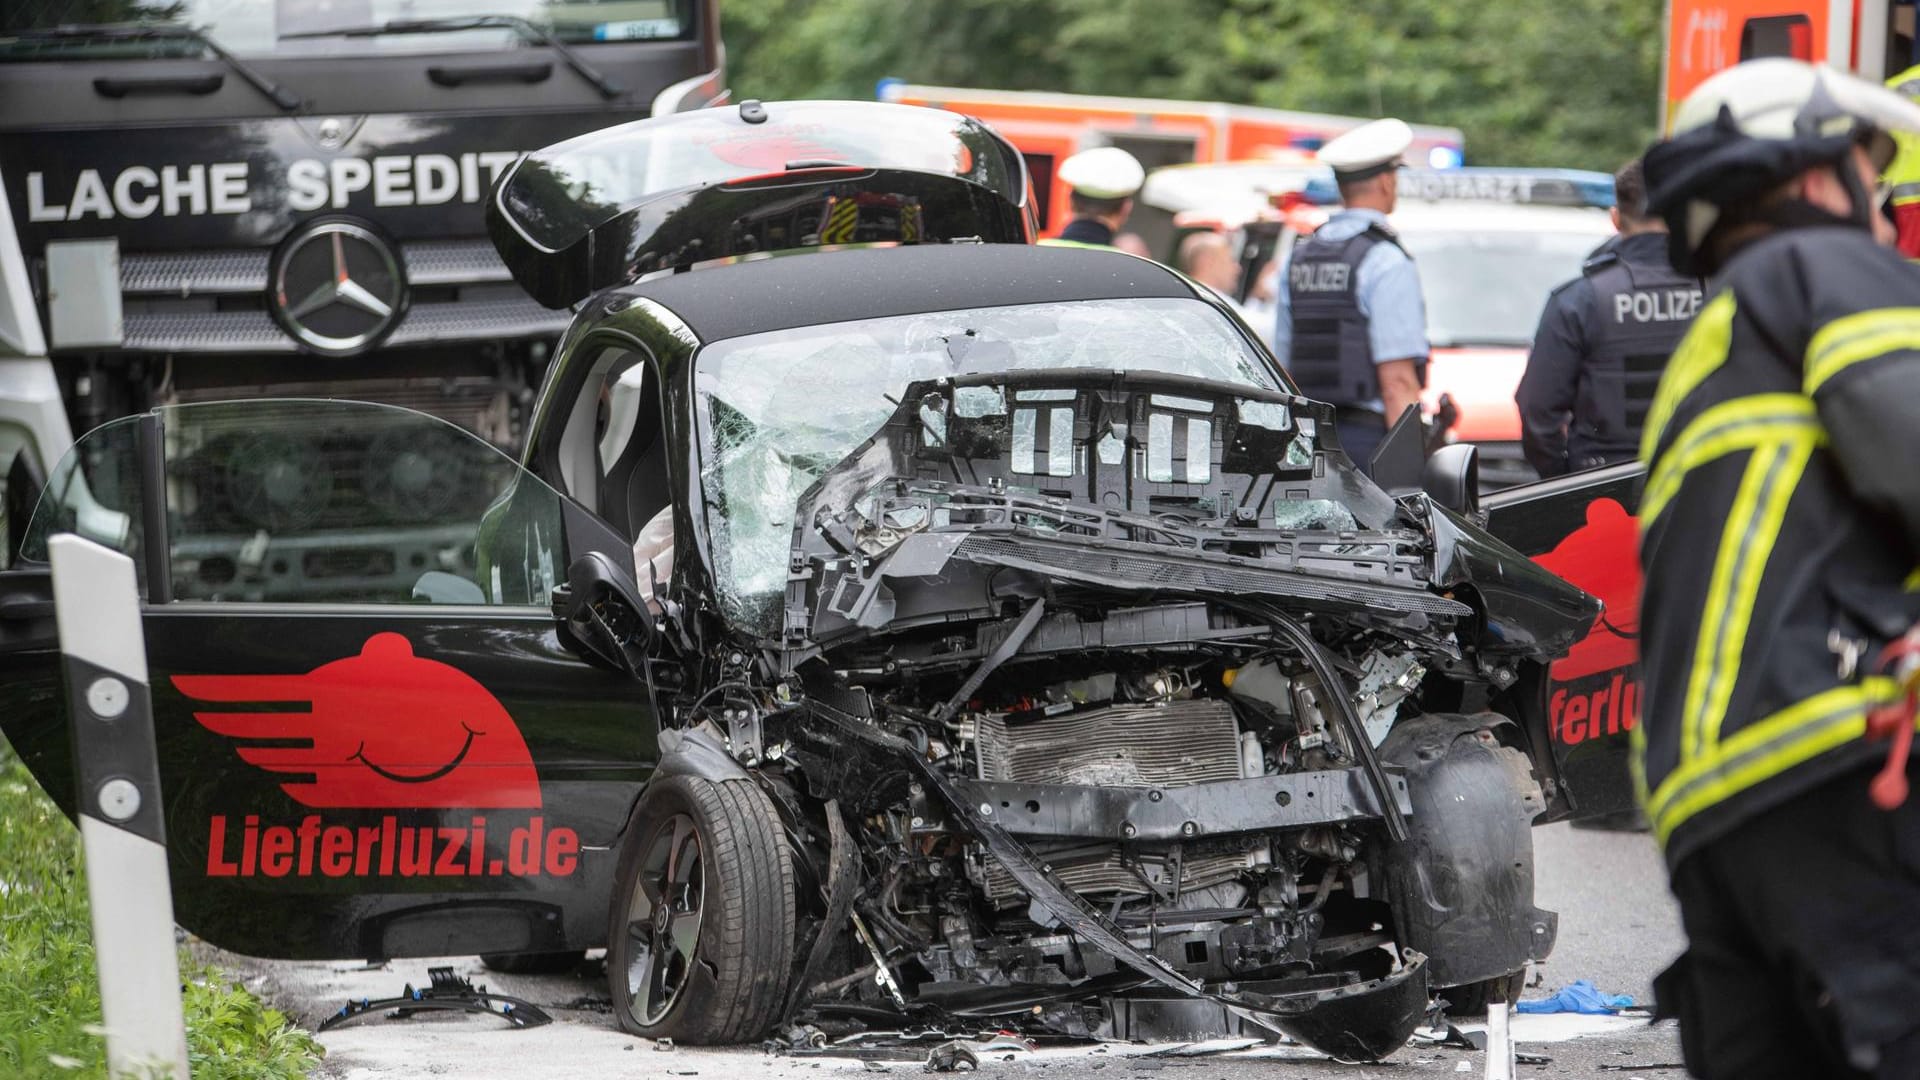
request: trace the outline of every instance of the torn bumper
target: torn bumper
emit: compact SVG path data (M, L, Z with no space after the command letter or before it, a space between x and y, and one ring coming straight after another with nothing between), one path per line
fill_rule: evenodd
M1261 1000L1261 1013L1248 1013L1213 1000L1136 994L1105 999L1110 1019L1098 1036L1129 1041L1196 1041L1244 1035L1266 1037L1273 1026L1304 1043L1341 1060L1376 1061L1401 1048L1423 1018L1430 995L1426 958L1409 951L1400 970L1373 981L1343 984L1317 990L1296 988L1315 979L1311 977L1284 984L1243 983L1238 986L1243 998Z

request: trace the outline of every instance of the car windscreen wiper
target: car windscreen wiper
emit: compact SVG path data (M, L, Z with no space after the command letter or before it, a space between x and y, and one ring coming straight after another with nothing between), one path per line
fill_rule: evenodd
M624 88L590 65L548 29L523 17L507 15L477 15L479 16L392 20L376 25L299 32L281 35L283 39L334 37L370 37L415 33L448 33L468 30L497 28L513 30L525 40L543 45L551 49L579 76L592 84L607 99L617 98L626 92Z
M23 41L79 41L102 42L138 41L188 41L198 44L284 111L294 112L305 106L303 99L257 71L226 50L203 30L189 26L138 22L74 24L16 31L12 36Z

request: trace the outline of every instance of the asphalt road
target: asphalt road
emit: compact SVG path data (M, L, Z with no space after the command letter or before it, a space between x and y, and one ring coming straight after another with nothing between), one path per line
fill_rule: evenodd
M302 1023L314 1026L351 997L396 995L405 981L424 986L429 965L451 963L472 978L550 1009L558 1021L547 1027L515 1031L488 1017L457 1017L404 1021L371 1020L321 1036L329 1052L321 1075L332 1080L379 1080L426 1076L543 1080L600 1075L631 1077L819 1077L824 1073L921 1073L918 1062L866 1063L841 1059L772 1058L755 1049L663 1048L614 1030L597 964L566 976L512 977L485 972L474 958L397 962L374 971L347 964L268 962L221 954L217 958ZM1552 958L1537 969L1530 997L1584 977L1605 991L1647 1000L1652 979L1684 944L1658 857L1645 834L1580 831L1558 824L1537 830L1537 903L1560 913L1559 939ZM1200 1056L1152 1054L1166 1047L1115 1045L992 1055L983 1061L979 1076L1095 1080L1162 1072L1168 1080L1288 1080L1338 1076L1355 1080L1486 1075L1483 1053L1412 1045L1378 1066L1342 1065L1297 1047L1279 1046ZM1514 1033L1522 1051L1549 1060L1520 1066L1519 1077L1665 1080L1684 1076L1671 1025L1651 1026L1643 1017L1517 1016Z

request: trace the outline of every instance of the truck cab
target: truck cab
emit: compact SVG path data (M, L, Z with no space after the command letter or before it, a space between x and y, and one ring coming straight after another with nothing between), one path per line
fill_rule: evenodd
M130 4L126 21L99 21L98 5L58 0L0 10L0 477L12 477L0 566L18 549L35 489L82 430L157 406L264 396L352 397L417 409L444 418L500 447L516 446L550 349L569 316L535 301L516 285L488 241L480 212L494 180L526 151L610 124L709 104L723 94L717 14L711 0L437 3L425 9L400 3ZM258 484L322 465L293 444L268 439L246 458ZM382 484L435 483L432 472L451 463L428 454L411 481L396 473Z
M1706 78L1740 61L1768 57L1785 57L1830 65L1873 81L1882 81L1920 62L1916 49L1916 7L1910 0L1675 0L1669 6L1666 55L1663 71L1663 126L1668 125L1680 102Z

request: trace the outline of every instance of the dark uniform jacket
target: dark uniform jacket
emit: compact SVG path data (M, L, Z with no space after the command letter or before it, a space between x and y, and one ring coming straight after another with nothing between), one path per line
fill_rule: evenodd
M1892 694L1890 680L1867 673L1878 650L1920 618L1914 573L1920 545L1920 270L1853 227L1784 230L1736 252L1667 367L1648 416L1642 456L1650 465L1640 509L1645 584L1641 610L1642 722L1635 731L1654 831L1671 864L1753 814L1843 774L1866 766L1884 760L1886 747L1862 741L1867 710ZM1861 649L1857 665L1829 643L1833 634Z
M1382 224L1372 224L1353 236L1331 236L1325 227L1297 242L1288 258L1287 267L1291 328L1288 367L1302 395L1343 408L1365 409L1381 395L1367 313L1362 309L1359 272L1369 253L1381 243L1400 247L1396 234ZM1415 360L1416 376L1424 387L1426 366L1424 357Z
M1091 218L1075 218L1064 227L1057 238L1070 244L1111 247L1115 238L1115 232L1102 222Z
M1671 269L1664 234L1642 233L1613 240L1587 260L1581 276L1554 290L1544 309L1525 371L1515 396L1522 420L1522 447L1529 463L1545 478L1637 457L1645 413L1668 358L1701 302L1700 283Z

